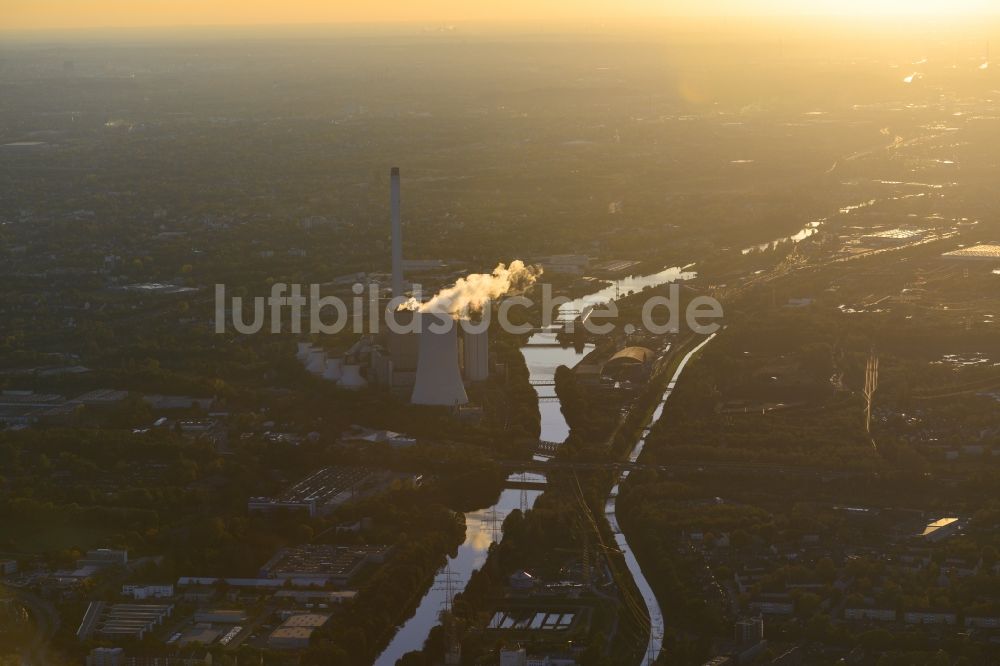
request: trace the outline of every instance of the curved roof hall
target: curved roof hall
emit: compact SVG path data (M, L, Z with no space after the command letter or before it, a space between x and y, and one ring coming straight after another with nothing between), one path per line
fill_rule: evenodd
M637 346L626 347L616 353L609 359L605 365L620 365L635 363L639 363L643 364L652 362L655 357L655 353L651 350L645 347Z

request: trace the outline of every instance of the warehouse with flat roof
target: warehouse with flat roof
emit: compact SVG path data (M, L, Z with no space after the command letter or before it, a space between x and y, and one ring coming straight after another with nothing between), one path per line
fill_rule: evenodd
M1000 244L980 244L973 246L965 247L949 252L943 254L942 256L947 259L987 261L995 261L1000 262Z
M268 646L274 649L293 649L298 650L308 648L311 637L315 630L326 624L330 617L329 615L308 613L309 614L297 614L289 617L276 629L270 635L268 639Z
M325 467L294 484L275 497L252 497L248 502L248 510L266 512L278 510L305 510L311 516L322 515L355 498L362 492L377 482L375 473L370 469L359 467Z
M281 549L261 568L260 576L266 578L289 580L308 580L319 585L332 584L340 586L347 585L366 563L383 563L391 548L383 545L339 546L320 544L305 544L299 546Z
M104 602L97 601L90 603L77 631L77 637L84 641L95 634L106 638L119 638L139 640L162 624L172 613L174 608L173 604L117 604L109 605Z

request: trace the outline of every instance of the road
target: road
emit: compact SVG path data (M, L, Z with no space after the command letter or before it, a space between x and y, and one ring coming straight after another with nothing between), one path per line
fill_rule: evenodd
M22 666L46 666L55 663L50 651L52 639L61 625L60 617L55 607L49 602L25 590L18 589L13 591L17 599L27 610L34 624L34 630L31 637L25 644L22 654Z

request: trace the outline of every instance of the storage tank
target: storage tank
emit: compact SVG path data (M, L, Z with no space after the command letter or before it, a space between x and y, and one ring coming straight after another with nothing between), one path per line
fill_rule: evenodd
M306 369L309 372L316 375L321 375L324 373L326 364L326 352L321 349L312 349L309 354Z
M421 328L415 385L411 397L411 403L420 405L453 406L468 404L468 399L462 380L458 359L458 324L449 315L424 312L421 316ZM437 329L447 325L447 330L440 332L431 331L432 326Z
M489 343L488 328L480 332L473 332L463 331L464 365L465 379L472 382L478 382L487 380L489 376Z
M325 380L337 382L342 377L342 372L343 360L340 358L327 358L325 368L323 374L323 379Z
M338 383L339 387L352 390L358 390L367 386L367 381L360 374L361 366L354 363L342 365L342 373Z

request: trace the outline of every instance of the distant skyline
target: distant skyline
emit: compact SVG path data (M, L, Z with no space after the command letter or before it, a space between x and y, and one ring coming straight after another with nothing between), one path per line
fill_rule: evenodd
M561 22L579 20L631 20L677 16L804 16L869 17L911 19L915 17L970 18L997 14L999 8L989 0L588 0L421 0L368 0L364 2L337 0L105 0L0 0L0 30L11 31L128 27L235 26L281 24L326 24L428 22Z

